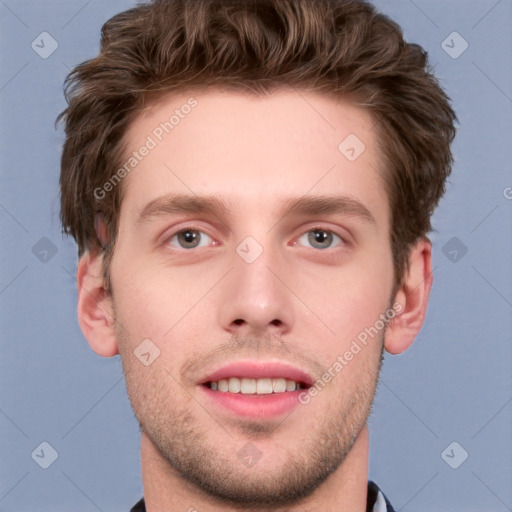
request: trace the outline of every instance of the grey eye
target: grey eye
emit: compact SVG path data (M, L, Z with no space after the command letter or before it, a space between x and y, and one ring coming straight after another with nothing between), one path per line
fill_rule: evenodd
M298 239L302 246L306 241L312 247L318 249L327 249L332 247L334 241L338 240L338 244L343 241L340 237L331 231L322 229L315 229L309 231L303 235Z
M192 249L200 247L207 245L211 242L211 238L205 233L199 230L188 228L178 232L169 239L170 245L176 246L177 243L180 248L185 249ZM176 243L172 242L175 241Z

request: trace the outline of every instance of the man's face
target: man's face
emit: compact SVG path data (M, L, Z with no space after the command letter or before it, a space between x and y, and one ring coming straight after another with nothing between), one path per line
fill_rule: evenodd
M313 492L344 459L366 421L376 387L383 340L382 329L336 371L332 370L364 329L373 327L390 306L393 283L393 265L389 233L390 211L382 177L383 170L371 117L356 107L318 95L281 91L267 97L211 91L198 94L169 96L153 105L132 124L127 134L128 154L144 145L152 147L123 182L124 193L111 275L117 334L130 399L144 435L172 473L200 486L210 495L239 504L285 504ZM256 376L264 376L256 384L263 391L271 378L316 381L331 368L332 379L305 404L298 400L303 390L254 395L251 389ZM213 390L207 385L213 372L238 361L249 363L222 373L223 379L246 378L247 394ZM172 196L185 196L199 203L206 197L218 210L198 210L193 202L181 199L171 208ZM161 127L177 109L183 114L167 134ZM328 209L305 199L336 198ZM295 374L268 363L280 362L296 369ZM198 103L192 108L182 108L192 95ZM279 392L282 380L271 381ZM337 147L350 135L341 151ZM354 135L366 146L362 150Z

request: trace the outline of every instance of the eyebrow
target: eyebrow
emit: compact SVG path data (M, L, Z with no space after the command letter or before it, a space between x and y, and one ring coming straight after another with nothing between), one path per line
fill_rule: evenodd
M155 199L146 204L138 216L136 223L142 224L156 217L185 213L192 213L209 214L220 218L225 217L232 218L233 215L224 201L215 196L207 195L202 196L181 194L166 194ZM376 224L375 218L364 204L356 199L345 196L331 195L322 195L318 196L307 196L287 198L281 204L281 217L293 214L302 216L313 215L331 215L338 214L357 217L370 223Z
M203 196L179 194L166 194L155 199L146 204L138 216L136 223L141 225L155 217L184 213L197 213L210 214L216 216L230 216L228 207L222 200L214 196Z
M288 214L305 215L328 215L337 214L358 217L372 224L376 224L376 220L367 207L362 203L359 200L345 196L331 195L323 195L319 196L305 196L297 198L291 198L284 201L283 212L283 216Z

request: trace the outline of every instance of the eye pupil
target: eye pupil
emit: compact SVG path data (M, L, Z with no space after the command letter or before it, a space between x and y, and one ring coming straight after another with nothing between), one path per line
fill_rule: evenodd
M188 247L195 247L199 241L200 235L198 231L194 230L187 230L178 234L178 238L181 246Z
M323 248L328 247L331 245L333 237L330 232L323 230L318 229L312 230L309 234L309 240L311 244L318 247L318 243Z

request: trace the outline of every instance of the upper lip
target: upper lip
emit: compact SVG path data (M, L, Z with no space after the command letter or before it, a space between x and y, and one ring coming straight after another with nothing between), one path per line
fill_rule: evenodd
M311 386L314 384L314 379L311 375L300 369L287 363L276 361L252 361L247 360L243 361L236 361L228 363L221 367L210 372L199 384L205 384L212 381L226 380L232 377L257 379L262 378L283 378L291 380Z

